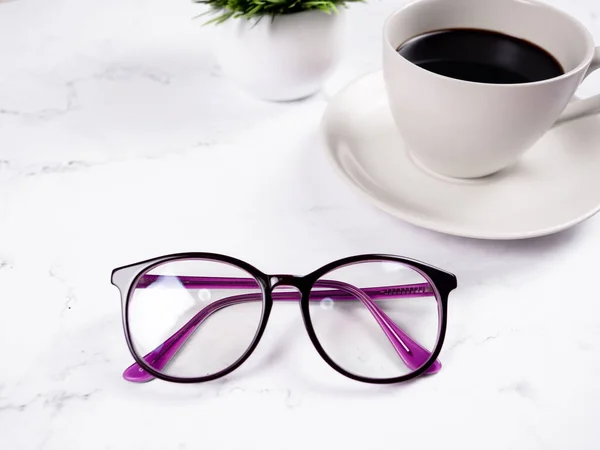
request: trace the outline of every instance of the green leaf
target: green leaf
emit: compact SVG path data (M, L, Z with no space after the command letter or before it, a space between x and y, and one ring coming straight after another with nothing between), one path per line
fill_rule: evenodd
M248 17L252 17L254 15L259 11L261 10L263 6L262 5L258 5L246 13L244 15Z
M200 15L216 12L217 16L208 22L217 24L225 22L227 20L258 18L269 16L273 19L277 16L311 10L317 10L327 14L338 13L340 7L346 7L350 3L362 3L366 0L191 0L195 3L207 5L211 10Z

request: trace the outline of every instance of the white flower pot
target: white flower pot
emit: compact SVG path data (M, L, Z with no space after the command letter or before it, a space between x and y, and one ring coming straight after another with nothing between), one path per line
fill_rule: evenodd
M247 92L261 99L275 101L287 101L307 97L319 91L335 65L342 49L344 14L340 8L339 13L328 14L321 11L309 11L286 15L256 19L231 19L216 26L219 31L218 39L215 46L217 59L224 74L236 82Z

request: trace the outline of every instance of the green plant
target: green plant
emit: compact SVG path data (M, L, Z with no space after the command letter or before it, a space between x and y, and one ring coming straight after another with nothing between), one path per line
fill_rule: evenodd
M211 9L206 13L217 13L216 17L206 23L221 23L232 18L260 18L266 16L274 16L294 13L311 10L320 10L329 14L333 12L337 12L339 6L344 6L348 3L353 2L361 2L365 0L192 0L193 2L208 5Z

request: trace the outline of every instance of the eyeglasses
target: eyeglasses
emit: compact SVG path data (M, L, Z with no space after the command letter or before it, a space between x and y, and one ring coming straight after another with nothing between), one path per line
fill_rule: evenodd
M209 253L185 253L164 256L113 269L111 282L121 291L123 324L127 344L135 362L122 375L130 382L146 382L155 378L182 383L204 382L225 376L240 366L252 354L263 334L274 302L299 302L305 327L316 350L333 369L354 380L379 384L403 382L421 375L437 373L442 367L438 357L445 337L448 295L457 287L456 276L422 262L392 255L374 254L353 256L332 262L305 276L267 275L246 262L224 255Z

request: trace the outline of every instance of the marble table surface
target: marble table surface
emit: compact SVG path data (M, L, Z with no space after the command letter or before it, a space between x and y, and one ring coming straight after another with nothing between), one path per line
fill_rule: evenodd
M0 7L0 449L42 449L332 449L449 448L472 449L597 449L600 441L600 294L595 284L600 272L600 216L558 235L523 241L501 242L469 240L426 231L394 219L356 197L335 174L324 155L317 130L328 97L322 94L300 102L273 105L247 97L222 76L211 51L211 30L193 19L200 8L188 1L140 0L1 0ZM460 287L451 296L448 334L441 358L445 366L439 374L402 385L381 387L354 382L331 370L312 348L297 309L275 308L264 339L251 359L227 379L199 385L177 385L158 381L131 385L120 377L131 360L122 334L119 293L109 282L110 270L120 265L176 251L213 251L243 258L267 272L306 273L335 258L365 252L395 253L427 261L458 274ZM380 30L384 19L401 1L373 1L352 7L348 14L348 47L327 89L336 89L352 78L380 67ZM580 19L600 42L600 4L594 0L557 0L552 2ZM582 95L599 91L600 79L593 74L581 89Z

